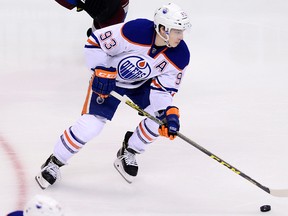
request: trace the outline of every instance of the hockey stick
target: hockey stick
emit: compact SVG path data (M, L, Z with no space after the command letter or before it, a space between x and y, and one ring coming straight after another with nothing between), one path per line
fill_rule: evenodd
M223 165L235 173L239 175L251 183L255 185L266 192L274 196L279 197L288 197L288 189L271 189L261 184L250 177L238 169L226 162L222 159L209 151L190 139L179 132L177 132L177 136L188 143L193 146L207 155L211 158ZM111 95L120 101L123 102L132 108L136 110L142 114L156 123L160 125L164 123L163 122L142 109L136 104L131 101L126 95L122 96L113 90L110 94Z

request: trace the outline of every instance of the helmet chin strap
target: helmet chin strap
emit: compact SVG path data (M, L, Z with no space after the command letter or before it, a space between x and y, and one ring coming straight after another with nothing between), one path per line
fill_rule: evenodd
M171 46L169 43L169 33L166 32L167 39L164 39L164 40L166 44L166 46L170 48Z
M161 37L159 38L163 39L167 47L171 47L171 45L169 43L169 33L170 33L169 29L165 29L166 38L161 35L159 31L157 31L157 34Z

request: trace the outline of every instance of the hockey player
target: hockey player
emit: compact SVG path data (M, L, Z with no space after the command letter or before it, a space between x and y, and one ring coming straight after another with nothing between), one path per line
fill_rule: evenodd
M59 168L67 163L67 161L84 147L87 142L99 135L107 120L111 120L120 102L109 94L112 90L122 95L126 95L133 101L146 111L165 122L161 127L154 122L147 118L142 120L133 132L128 131L125 135L122 147L118 151L114 166L130 184L138 173L138 165L136 161L136 155L144 152L147 145L156 140L160 135L174 140L180 127L179 118L179 109L173 105L173 96L177 92L190 59L190 54L187 46L183 39L183 32L192 26L186 14L177 4L169 3L157 9L154 16L154 22L146 19L136 19L123 24L119 24L95 31L88 39L85 48L87 63L92 75L81 116L74 125L66 129L55 145L53 153L42 166L42 171L35 177L42 190L54 184L59 175Z
M82 11L83 10L87 12L93 19L93 23L92 28L89 28L87 32L87 36L89 37L92 31L105 27L123 22L124 22L125 19L128 11L129 0L54 0L64 7L70 10L71 10L76 7L78 12Z
M35 195L25 206L23 211L15 211L8 214L7 216L64 216L64 213L62 208L58 202L50 197L45 196L41 195Z

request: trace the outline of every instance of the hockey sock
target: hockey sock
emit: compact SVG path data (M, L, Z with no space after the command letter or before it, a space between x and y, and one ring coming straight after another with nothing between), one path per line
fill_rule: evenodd
M129 148L133 149L134 150L139 153L143 153L145 151L146 145L151 143L155 141L159 135L158 135L157 131L158 129L158 125L155 125L155 123L148 119L143 119L137 127L130 139L129 138L128 144Z

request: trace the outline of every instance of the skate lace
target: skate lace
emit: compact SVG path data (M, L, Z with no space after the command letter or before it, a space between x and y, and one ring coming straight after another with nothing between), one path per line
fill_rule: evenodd
M138 166L138 165L135 158L135 154L134 154L130 152L125 149L124 152L124 154L119 157L120 160L124 160L126 164L126 165L137 166Z
M49 174L53 176L54 180L55 179L61 178L61 176L59 168L57 165L51 162L47 165L47 166L42 169L42 171L45 170L48 172L49 172Z

